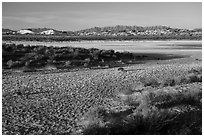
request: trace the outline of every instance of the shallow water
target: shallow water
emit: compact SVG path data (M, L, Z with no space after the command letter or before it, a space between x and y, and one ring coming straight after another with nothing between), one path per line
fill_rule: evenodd
M3 41L3 43L11 43L29 45L40 45L51 46L64 47L68 46L73 47L91 48L106 49L112 49L116 51L121 51L136 52L143 53L141 52L150 53L201 53L202 51L202 41L186 41L182 40L174 41L176 40L172 41L90 41L70 42L46 42L26 41Z

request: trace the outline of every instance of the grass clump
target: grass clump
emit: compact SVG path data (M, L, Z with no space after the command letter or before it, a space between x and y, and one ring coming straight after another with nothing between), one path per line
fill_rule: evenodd
M157 81L159 80L155 78L144 78L140 80L146 88L147 86L156 87L157 87L161 84Z
M202 114L201 111L197 112L190 112L177 114L167 109L159 109L155 107L152 107L147 109L137 110L131 114L126 116L127 117L114 117L115 120L108 119L106 122L104 119L100 119L102 120L104 124L100 125L101 124L96 124L88 125L82 130L82 134L89 135L156 135L177 134L201 134L200 128L201 124L201 118ZM114 113L118 114L117 112Z
M190 70L188 74L179 76L171 76L173 77L168 76L163 79L159 80L161 79L153 78L154 77L150 78L142 78L140 81L143 83L144 87L150 86L151 87L157 88L160 87L173 86L177 85L186 84L197 82L202 82L202 75L200 71L201 70Z
M202 112L201 108L202 102L201 103L202 94L202 90L196 85L192 85L188 88L182 89L182 92L176 87L166 87L154 91L150 90L144 91L140 94L128 94L127 97L122 100L131 107L128 109L120 111L111 110L107 110L104 108L96 108L91 111L84 120L83 124L82 134L101 135L135 135L133 134L142 135L167 135L171 134L186 135L184 134L191 135L202 134L201 128L202 126Z

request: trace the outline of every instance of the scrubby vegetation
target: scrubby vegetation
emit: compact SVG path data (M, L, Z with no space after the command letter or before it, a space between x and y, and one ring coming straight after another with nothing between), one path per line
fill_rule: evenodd
M145 87L149 86L154 87L158 87L173 86L183 84L185 84L197 82L202 82L202 72L201 70L197 70L191 69L193 70L189 70L187 75L183 76L184 75L176 76L167 76L166 78L162 78L161 80L156 78L150 77L152 78L146 78L146 77L141 79L141 81Z
M163 59L176 58L180 56L172 56L156 54L135 54L128 52L116 52L113 50L100 50L95 48L87 49L83 48L65 47L48 47L40 45L32 46L25 46L22 44L2 44L2 63L4 69L23 68L24 72L35 71L38 69L63 69L82 68L101 67L105 67L109 68L132 63L133 64L139 61L159 59Z
M189 135L202 134L202 93L201 84L197 84L197 82L202 82L201 70L189 69L189 74L182 78L183 79L179 78L180 81L176 81L179 77L165 78L161 83L154 79L142 79L141 83L144 87L139 86L140 90L136 89L130 89L120 92L118 95L123 102L129 106L129 108L121 111L117 111L113 109L101 108L94 108L88 113L83 118L79 123L82 129L80 132L76 132L76 134L109 135L133 135L137 134L144 135L168 135L173 134L182 135L187 134ZM195 84L188 84L193 83Z
M127 40L201 40L202 38L202 36L198 35L200 36L194 35L196 36L188 35L183 35L159 36L148 36L150 35L145 36L141 35L135 36L51 36L33 35L3 35L2 38L2 40L7 41L41 41L45 42L52 41L60 42L61 41L76 41L89 40L87 41L96 40L120 40L118 41Z
M3 67L6 68L17 68L21 67L40 68L45 67L48 65L53 66L57 68L62 68L85 67L96 66L100 65L103 66L111 64L109 63L111 62L128 59L134 59L133 54L128 52L122 53L116 52L113 50L101 50L92 48L92 49L77 48L67 47L49 47L38 45L40 46L24 46L21 44L17 45L13 44L3 44Z

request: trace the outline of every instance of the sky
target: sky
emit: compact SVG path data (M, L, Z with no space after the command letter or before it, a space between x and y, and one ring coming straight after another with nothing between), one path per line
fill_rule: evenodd
M143 2L145 3L139 2L98 2L93 3L89 2L76 2L78 3L70 2L15 2L2 2L2 27L11 29L16 30L28 28L40 28L44 27L67 31L73 31L95 27L100 27L120 25L153 26L157 25L161 25L179 28L185 28L189 29L200 28L202 27L202 2L163 2L165 3L159 2Z

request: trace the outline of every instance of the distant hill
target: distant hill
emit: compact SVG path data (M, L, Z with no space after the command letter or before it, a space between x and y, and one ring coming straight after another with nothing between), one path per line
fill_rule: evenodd
M42 31L53 30L55 29L49 28L28 28L26 29L32 31L37 34L38 34L42 32Z
M92 35L103 36L150 36L148 35L155 36L159 36L164 35L168 36L173 35L187 35L191 36L196 35L201 35L202 33L202 28L199 28L191 30L187 29L173 28L166 26L150 26L146 27L136 26L128 26L119 25L115 26L101 27L96 27L87 29L79 30L81 31L76 31L77 34L81 36L88 36Z
M33 32L35 33L33 34L40 34L51 35L55 34L56 35L62 35L71 34L74 32L70 31L62 31L51 28L29 28L26 30L29 30Z
M33 28L21 29L24 31L18 30L17 32L10 29L2 29L3 35L14 34L20 34L25 35L23 34L32 35L48 35L67 36L80 36L85 37L89 36L94 36L98 38L103 36L106 37L118 37L116 36L123 37L131 36L134 40L134 37L138 37L141 39L151 37L153 37L155 40L158 36L158 39L163 38L174 38L172 39L179 38L196 38L201 39L202 35L202 28L197 28L192 30L188 29L173 28L168 26L149 26L145 27L139 26L133 26L117 25L115 26L99 27L95 27L81 30L77 31L62 31L51 28ZM31 33L18 33L20 32L33 32Z
M2 34L15 34L16 32L16 31L9 29L4 29L3 27L2 32Z
M118 26L113 26L101 27L97 27L86 29L84 29L76 32L91 32L96 31L94 32L109 31L115 32L126 31L133 31L131 30L140 31L148 30L161 29L170 29L170 27L164 26L151 26L147 27L135 26L131 26L117 25Z
M3 28L2 31L3 32L13 31L14 30L8 29Z

